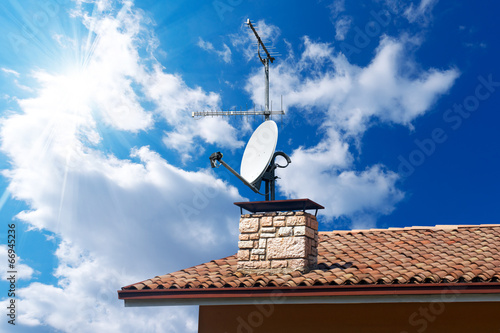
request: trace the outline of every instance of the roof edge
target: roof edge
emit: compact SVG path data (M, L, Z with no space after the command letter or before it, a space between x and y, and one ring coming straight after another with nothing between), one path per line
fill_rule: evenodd
M146 301L150 303L170 303L198 305L203 304L219 304L224 301L228 304L229 299L244 305L243 301L250 302L254 300L269 300L275 298L285 298L284 303L293 299L306 298L325 301L329 298L335 298L342 297L346 299L354 297L382 297L389 296L396 298L403 296L434 296L438 295L455 299L467 295L479 295L495 297L495 301L500 301L500 283L496 282L489 283L454 283L373 285L346 285L324 286L294 287L266 287L232 288L184 289L125 290L118 290L118 298L125 300L126 305L139 301Z
M446 295L393 295L371 296L345 296L323 297L289 297L275 298L271 297L253 298L220 298L204 299L200 298L188 299L128 299L124 300L124 307L130 307L167 306L209 306L232 305L247 305L270 304L361 304L400 303L429 303L433 302L452 303L482 303L489 302L500 303L500 294L452 294Z

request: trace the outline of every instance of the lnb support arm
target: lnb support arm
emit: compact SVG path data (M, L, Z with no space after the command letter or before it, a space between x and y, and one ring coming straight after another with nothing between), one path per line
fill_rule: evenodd
M214 152L210 157L210 161L212 169L213 168L220 167L218 166L222 165L238 178L246 185L256 193L263 195L259 191L255 186L251 184L232 168L226 163L222 160L223 154L220 152ZM219 163L219 165L216 164Z

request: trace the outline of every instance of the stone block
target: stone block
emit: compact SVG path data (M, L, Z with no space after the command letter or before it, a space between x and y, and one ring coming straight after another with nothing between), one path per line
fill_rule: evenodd
M240 234L239 236L239 240L244 241L249 240L249 234Z
M285 216L275 216L273 219L273 226L276 227L282 227L286 225Z
M278 230L278 236L281 237L285 237L292 236L293 234L293 228L291 227L280 227Z
M298 216L292 215L294 216L287 216L286 219L286 226L305 226L306 224L306 216L302 215L303 216Z
M239 228L240 233L253 233L258 231L259 227L259 219L257 218L242 218L244 219L240 219L240 223Z
M267 249L267 255L268 259L276 259L299 258L305 258L306 254L306 241L305 237L281 237L277 238L273 238L268 240Z
M251 254L254 255L264 255L266 251L264 251L266 250L261 248L255 249L255 248L251 250Z
M317 219L313 216L308 216L306 220L306 225L311 228L315 230L318 230L318 223Z
M238 263L238 268L249 269L266 269L270 267L270 262L266 261L244 261L246 262L242 262Z
M260 238L273 238L277 235L274 233L262 233L260 236Z
M309 227L305 227L305 236L309 238L314 239L315 235L317 232L311 228Z
M266 269L270 268L270 262L268 261L261 261L260 264L261 262L260 268L262 269Z
M239 241L238 243L238 247L241 249L248 249L253 248L254 245L254 241Z
M249 260L250 258L250 251L248 250L239 250L237 256L238 260Z
M286 268L288 265L288 261L286 260L272 260L271 263L271 268Z
M293 234L296 236L305 236L306 234L306 226L296 226L292 229L294 230Z
M273 225L273 217L271 216L265 216L261 218L261 226L264 227L272 227Z
M267 239L265 238L263 239L259 239L259 246L257 247L261 248L265 248L267 243Z
M249 234L250 241L251 240L258 240L259 238L259 234L257 233L251 233L253 234Z
M250 257L250 261L257 261L258 263L259 259L259 255L255 254L251 254Z
M264 233L274 233L276 232L276 228L274 227L263 227L262 229L261 227L261 232Z
M309 267L308 264L308 260L306 259L290 259L288 263L290 269L297 270L303 270Z

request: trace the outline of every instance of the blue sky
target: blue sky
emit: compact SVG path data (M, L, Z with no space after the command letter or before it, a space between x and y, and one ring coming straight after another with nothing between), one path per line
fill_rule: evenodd
M338 0L305 2L224 0L214 1L11 0L0 3L0 112L1 217L0 248L5 258L0 274L6 280L7 224L17 224L18 314L16 329L20 332L192 332L197 330L197 308L124 308L115 291L121 286L236 253L239 211L232 202L262 199L222 168L211 170L208 158L215 151L223 151L225 160L237 170L247 141L262 118L190 118L193 111L228 109L238 110L264 103L263 69L255 53L254 38L244 21L250 18L281 55L271 66L271 98L276 109L282 95L287 115L274 118L279 128L278 148L292 158L289 168L278 170L278 199L309 198L327 207L320 215L320 230L429 225L499 223L498 197L500 160L499 130L500 83L497 2L482 6L472 1L417 0L413 1L379 0L360 2ZM8 290L7 282L0 282L1 290ZM11 328L3 319L0 328ZM7 305L6 291L0 300Z

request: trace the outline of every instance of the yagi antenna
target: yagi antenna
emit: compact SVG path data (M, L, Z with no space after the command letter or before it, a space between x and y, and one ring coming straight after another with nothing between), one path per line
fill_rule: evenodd
M265 70L265 112L264 114L267 121L269 118L269 80L269 62L274 63L275 58L270 55L265 45L249 19L247 19L247 24L254 33L256 38L258 42L258 50L257 52L260 60L264 66ZM261 46L267 56L265 58L261 57L260 50Z
M271 200L275 200L275 182L278 177L274 176L276 168L286 168L291 162L289 156L283 152L275 151L278 137L278 128L274 121L269 119L270 115L275 114L284 114L283 108L279 111L272 111L269 107L269 62L273 63L275 59L269 52L258 33L248 18L246 23L254 33L258 43L258 48L257 53L265 69L265 110L261 111L250 110L244 111L217 111L193 112L192 116L211 116L254 115L265 115L265 120L254 132L248 142L242 158L240 173L237 172L230 166L222 160L223 154L220 152L213 153L210 157L211 168L215 168L222 165L242 181L246 185L251 188L254 192L265 196L266 201ZM275 162L276 157L282 156L286 161L286 165L281 165ZM263 180L265 183L265 193L260 193L260 187Z
M283 106L283 102L281 99L281 109L276 111L271 110L269 106L269 62L273 63L275 59L271 54L251 22L249 18L246 23L253 32L257 40L257 53L260 60L264 66L265 82L265 109L261 111L250 110L242 111L206 111L192 112L192 117L227 116L242 115L240 116L260 115L264 115L267 121L271 115L284 115L285 113ZM264 53L264 55L261 54L261 48Z

